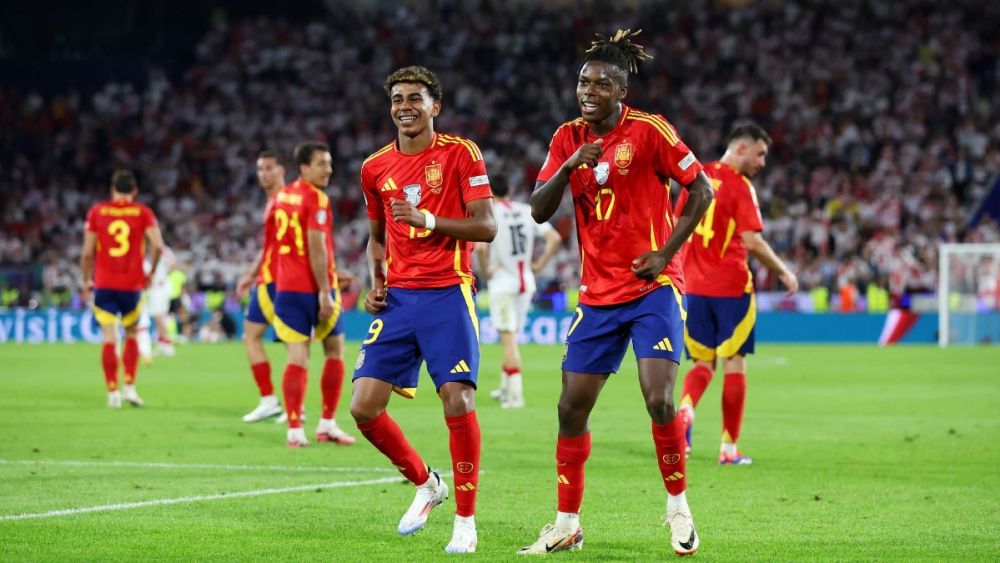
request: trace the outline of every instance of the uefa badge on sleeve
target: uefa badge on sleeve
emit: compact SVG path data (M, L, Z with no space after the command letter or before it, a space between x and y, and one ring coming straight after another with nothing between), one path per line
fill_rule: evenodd
M322 209L317 211L316 216L316 220L317 224L321 225L325 225L327 221L327 211Z

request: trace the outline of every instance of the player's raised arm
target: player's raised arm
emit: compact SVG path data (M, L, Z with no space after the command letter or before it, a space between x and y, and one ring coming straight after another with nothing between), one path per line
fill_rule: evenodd
M535 189L530 198L533 219L539 224L549 220L557 211L572 172L582 165L596 166L598 158L602 155L602 139L598 139L593 143L585 143L579 146L576 151L559 166L557 171L546 182L537 182ZM543 174L550 164L548 159L543 167ZM549 159L553 158L553 152L550 147Z
M385 309L386 305L385 299L386 295L385 285L386 279L386 228L384 220L380 219L370 219L370 234L367 249L367 259L371 280L372 290L366 295L364 305L367 312L375 314Z
M477 242L491 242L495 237L497 228L491 198L481 198L466 203L466 210L469 217L461 218L438 217L426 212L422 212L409 202L404 200L396 199L391 200L390 204L394 219L417 228L423 228L462 240Z

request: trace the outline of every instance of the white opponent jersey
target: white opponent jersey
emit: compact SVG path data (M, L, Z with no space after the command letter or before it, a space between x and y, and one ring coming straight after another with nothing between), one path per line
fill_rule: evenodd
M150 289L166 288L169 283L169 274L176 261L176 256L168 246L163 245L163 250L155 272L151 275ZM144 270L148 273L151 265L150 261L144 261Z
M532 267L535 240L553 229L548 223L538 224L532 219L530 206L520 202L509 202L497 199L494 205L494 213L497 224L497 233L489 248L489 254L491 269L497 269L489 281L490 293L531 293L535 291L536 285Z

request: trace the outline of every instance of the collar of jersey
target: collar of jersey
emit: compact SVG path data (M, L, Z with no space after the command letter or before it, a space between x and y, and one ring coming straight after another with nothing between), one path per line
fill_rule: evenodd
M588 124L584 123L588 135L597 138L606 138L616 132L618 129L624 122L631 109L630 107L623 103L622 104L622 112L618 122L613 128L603 135L599 135L595 134Z
M406 157L413 157L421 155L425 153L436 146L438 139L438 133L434 131L431 141L426 148L422 150L417 153L410 154L404 153L400 150L398 138L393 144L393 150L399 155Z

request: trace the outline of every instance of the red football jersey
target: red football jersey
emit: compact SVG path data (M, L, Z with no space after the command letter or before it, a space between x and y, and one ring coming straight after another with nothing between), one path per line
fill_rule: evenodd
M265 284L274 282L276 279L277 260L274 254L274 250L276 243L275 202L275 197L269 197L263 215L263 229L264 233L263 248L263 255L260 269L256 278L255 285Z
M87 215L86 230L95 234L97 238L94 277L94 288L127 291L138 291L144 289L146 282L146 276L143 270L143 262L145 255L145 231L158 224L153 212L146 206L137 202L119 200L98 203L91 207Z
M582 166L570 174L570 185L574 203L581 262L580 302L589 305L611 305L635 300L657 286L672 285L684 292L684 283L679 256L673 257L656 280L651 282L636 277L631 271L632 261L650 250L656 250L666 242L672 230L672 208L669 193L669 180L673 179L685 186L691 183L702 169L700 162L681 140L676 131L662 116L645 113L623 105L620 121L610 133L596 137L582 118L566 123L557 130L551 142L548 156L537 178L539 182L547 182L582 144L602 139L602 154L595 168Z
M275 197L274 212L274 253L277 262L275 282L277 291L318 293L319 288L313 276L309 258L309 243L307 233L311 229L324 231L324 242L328 264L328 278L332 289L336 287L336 264L334 258L332 235L332 219L329 197L322 191L301 178L281 189Z
M738 297L753 290L752 275L747 262L748 254L740 234L749 231L763 231L763 224L755 190L749 179L731 167L720 162L708 164L705 171L715 192L715 198L685 247L684 272L689 294L713 297ZM687 199L687 193L683 192L678 200L677 211L678 217Z
M419 208L440 217L467 218L466 203L477 199L491 198L492 194L482 153L474 142L453 135L435 134L430 145L419 153L411 155L401 153L393 142L366 158L362 166L361 177L369 218L373 220L383 219L386 225L386 240L387 286L411 289L420 289L445 287L462 283L473 285L471 255L475 243L418 228L393 220L390 204L391 199L406 199Z

